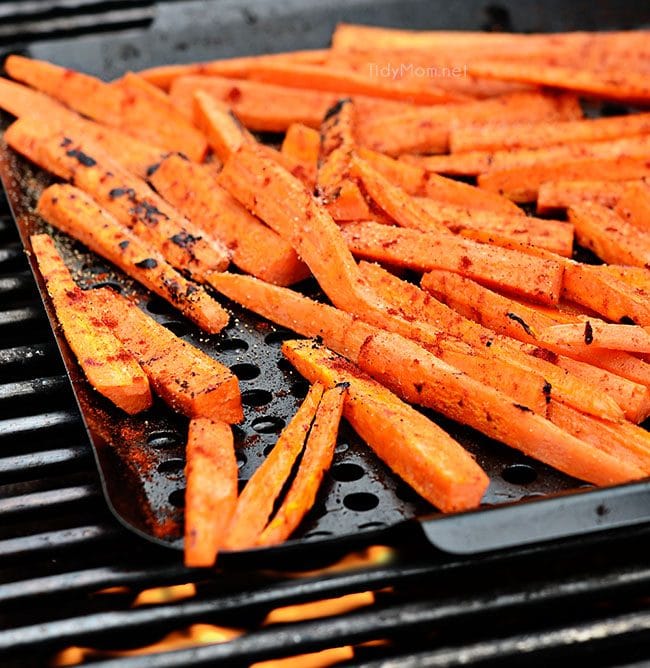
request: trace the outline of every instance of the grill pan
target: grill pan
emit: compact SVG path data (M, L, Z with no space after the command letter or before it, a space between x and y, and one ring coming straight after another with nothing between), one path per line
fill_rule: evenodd
M421 526L427 538L440 549L456 553L472 553L646 522L650 505L650 485L641 482L598 491L462 426L428 413L475 455L492 480L480 511L447 516L441 515L398 480L344 424L342 428L331 472L327 475L315 506L293 539L275 551L321 542L328 545L352 539L377 543L405 522ZM43 231L51 233L82 288L107 284L138 297L141 307L156 320L233 369L240 379L246 420L234 430L242 483L248 479L275 441L283 425L292 417L308 386L281 357L280 342L293 334L277 329L234 304L224 304L232 314L231 324L221 335L206 336L167 305L73 241L44 225L32 211L38 194L51 178L2 145L0 149L0 172L25 249L29 251L29 235ZM130 417L116 410L89 387L61 333L37 268L29 258L89 435L108 504L121 522L147 539L175 548L182 548L183 451L187 422L158 402L142 416ZM95 58L89 69L109 77L118 74L116 62L106 59L100 65ZM301 287L306 294L319 296L315 285L308 282ZM280 44L280 49L322 45L322 40L315 44ZM56 53L66 46L45 47ZM3 129L12 119L2 116ZM35 52L35 57L57 56Z

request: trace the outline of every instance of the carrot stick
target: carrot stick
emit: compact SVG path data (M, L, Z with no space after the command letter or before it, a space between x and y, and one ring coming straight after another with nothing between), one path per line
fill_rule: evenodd
M320 129L321 138L317 173L316 188L317 196L335 220L350 220L367 219L371 216L368 205L356 184L350 181L350 171L352 156L357 144L354 139L355 111L354 103L349 99L340 101L328 110Z
M145 245L127 229L122 226L108 213L97 205L87 194L72 186L55 184L43 191L39 200L37 211L50 224L77 239L99 255L110 261L127 274L170 303L201 328L211 333L217 333L227 325L229 318L227 312L200 287L186 279L167 264L159 254Z
M283 430L271 452L256 470L242 491L230 523L226 543L230 549L245 549L254 546L265 528L273 510L274 505L290 475L295 462L303 450L307 436L311 428L324 392L323 384L314 383L297 412L289 423Z
M320 137L318 131L299 123L294 123L289 126L284 138L281 149L281 153L299 163L307 176L307 180L315 183L317 170L317 166L320 149Z
M222 243L201 233L152 191L144 181L128 172L107 154L91 142L83 141L57 131L46 140L41 136L42 130L34 119L24 118L15 122L5 133L6 142L21 153L25 153L40 166L70 181L89 194L104 208L114 215L118 220L146 242L157 249L174 268L189 272L192 276L202 280L209 272L223 270L229 264L229 253Z
M450 235L441 235L368 222L347 224L341 230L352 252L359 257L387 262L420 271L435 269L446 269L460 274L543 303L557 303L562 285L562 266L556 262L505 249L500 249Z
M469 344L475 350L492 355L491 365L494 371L503 368L503 360L507 361L510 368L517 366L533 378L541 378L543 382L542 393L547 403L552 398L573 406L586 413L609 416L616 420L622 413L613 404L614 400L623 410L633 405L635 410L640 410L640 402L633 396L633 389L641 388L644 393L646 388L620 378L621 383L625 385L620 392L614 393L614 389L619 390L618 385L610 379L607 384L592 374L590 378L570 373L541 357L536 356L537 350L529 351L518 341L501 336L471 320L465 318L416 286L394 276L377 265L362 262L359 268L377 294L409 321L421 321L430 323L451 337L455 337ZM508 374L517 378L517 374Z
M474 237L471 233L475 231L484 233L493 238L497 237L546 249L562 256L568 257L572 256L574 231L572 224L554 220L536 218L519 214L497 213L480 209L470 209L457 205L443 204L428 198L416 198L417 203L426 211L428 215L443 224L449 231L478 240L482 237Z
M624 421L618 422L612 422L593 416L587 416L567 406L552 403L550 407L550 420L556 425L584 441L592 444L602 451L618 459L622 462L629 462L644 471L646 475L650 475L650 439L646 430Z
M346 385L342 384L326 390L323 394L304 448L303 455L295 477L280 507L258 538L257 545L274 545L287 539L299 525L301 521L314 504L317 493L325 473L330 467L333 459L337 435L347 390Z
M427 500L444 512L450 512L469 509L478 506L488 484L488 478L471 456L452 438L434 423L341 357L310 341L288 341L283 344L283 353L304 377L311 382L320 382L329 388L341 383L349 383L343 415L359 435L388 466Z
M587 159L644 158L650 148L650 134L604 141L593 141L569 143L533 149L526 148L491 151L476 151L439 156L402 156L404 160L423 167L434 172L455 175L475 175L524 168L537 167Z
M224 76L243 78L247 76L252 66L260 62L292 62L318 64L324 62L327 54L327 50L306 50L281 53L215 60L197 63L158 66L137 72L139 76L165 91L169 90L174 80L182 76L193 75Z
M192 118L195 92L202 90L214 98L228 104L248 129L256 131L284 132L293 123L300 123L318 129L328 109L338 101L339 96L331 93L301 89L295 89L242 79L231 79L213 76L188 76L175 79L170 90L170 97L173 104L188 118ZM387 100L379 100L355 96L355 104L363 104L364 110L393 111L399 110L408 105Z
M607 484L642 477L642 473L635 467L625 463L620 466L615 460L562 431L543 418L498 391L475 380L436 357L417 344L398 334L382 331L335 309L312 301L287 289L265 284L254 278L223 273L213 277L215 288L241 304L281 325L288 327L306 336L321 336L326 346L358 363L361 368L404 399L430 407L451 418L473 427L485 434L523 451L571 475L600 484Z
M535 309L496 293L468 279L449 272L439 271L431 271L422 278L422 287L464 315L500 333L527 343L538 344L537 333L547 327L556 324L553 318ZM567 346L559 346L547 345L549 349L558 354L563 354L608 370L635 382L650 386L650 366L638 359L626 353L615 351L594 350Z
M650 112L621 116L558 122L543 122L513 124L508 127L496 124L479 127L462 127L453 129L450 138L450 150L454 153L473 151L492 151L525 148L533 149L555 145L569 143L612 140L627 136L642 135L650 132Z
M224 542L226 532L237 502L238 470L231 428L228 424L206 418L196 418L190 421L186 453L185 529L184 560L186 567L209 567L214 564L219 550Z
M635 104L647 104L650 100L650 89L647 83L647 74L617 69L595 71L576 67L565 67L554 65L538 66L525 63L509 63L494 61L489 61L478 64L470 64L468 69L471 74L480 77L553 87L593 97Z
M367 74L320 65L293 63L260 63L250 69L248 78L266 83L281 85L292 88L318 90L334 93L339 96L358 95L407 102L420 105L431 105L465 101L471 99L469 96L443 89L427 83L423 85L416 81L395 81L387 82L377 77L373 77Z
M275 284L286 285L302 280L309 275L308 269L298 258L291 246L275 232L254 217L225 190L217 184L213 175L202 166L191 163L176 155L172 155L162 161L150 178L151 183L162 196L185 216L198 228L210 236L221 240L231 249L233 263L245 272Z
M568 209L569 220L574 224L577 242L591 250L603 260L610 263L646 267L650 266L650 234L640 230L613 211L605 207L595 204L585 204Z
M555 345L586 346L639 353L650 353L650 334L642 327L627 325L612 324L592 319L587 319L580 323L574 323L555 325L542 330L538 334L538 339L543 343L550 343Z
M565 298L587 307L612 321L631 321L642 326L650 326L650 290L641 286L630 285L627 281L621 279L620 275L612 275L610 268L603 266L594 266L575 263L566 265L564 273L562 293ZM639 269L630 267L625 269Z
M616 204L615 209L618 214L625 220L644 232L650 231L650 189L644 181L632 184L628 184L623 194Z
M113 333L100 321L96 318L82 292L76 284L58 252L51 237L44 234L31 236L31 245L63 332L90 384L101 394L127 413L136 414L150 407L153 402L147 377L131 354L125 350Z
M379 152L395 156L407 153L439 153L448 151L450 132L453 128L493 122L496 117L503 123L540 120L564 120L583 117L576 98L565 96L552 96L536 92L523 92L486 100L427 108L413 108L389 115L363 115L357 129L357 138L360 144ZM385 132L389 125L392 131Z
M197 129L193 127L175 111L169 103L164 104L158 95L154 94L134 75L127 76L118 84L107 84L93 77L45 62L12 55L6 60L5 67L10 76L26 83L62 102L67 106L95 120L121 129L129 135L169 150L184 151L191 159L202 160L207 146L205 140Z
M579 159L558 163L494 171L479 176L478 183L481 188L503 195L517 202L531 202L536 199L538 191L542 184L553 181L600 180L612 182L649 177L650 173L647 157L634 157L625 156L611 159Z
M350 164L352 176L358 179L369 196L380 208L401 226L426 231L448 234L448 230L444 225L428 214L426 210L400 187L392 184L383 175L362 159L356 156L351 158Z
M230 370L197 348L181 339L147 315L133 303L108 289L102 288L89 291L85 293L97 314L131 353L135 356L147 375L155 391L173 409L191 418L202 417L229 423L240 422L243 418L241 399L237 378Z
M630 185L644 183L642 180L618 181L588 181L584 180L564 181L545 182L541 185L537 196L537 212L544 214L557 209L563 209L589 202L593 202L611 208L615 206Z
M585 389L590 386L614 399L623 412L626 419L639 424L650 415L650 389L646 386L629 380L611 372L577 360L559 354L554 362L558 367L582 382ZM562 400L559 396L555 398L566 404L571 405L582 413L588 413L603 418L607 417L605 413L586 410L572 402Z

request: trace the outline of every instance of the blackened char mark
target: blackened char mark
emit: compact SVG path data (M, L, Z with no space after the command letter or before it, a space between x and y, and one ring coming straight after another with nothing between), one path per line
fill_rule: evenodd
M585 324L584 335L584 341L586 345L589 345L593 343L593 330L591 325L589 321L588 320Z
M339 100L332 106L326 111L323 121L327 121L340 113L342 109L347 103L351 102L351 98L347 97Z
M127 196L132 201L135 197L135 192L133 188L120 187L116 188L110 190L108 194L110 199L116 199L123 196Z
M186 249L191 249L194 244L202 238L200 237L196 237L185 231L181 231L170 238L173 243L181 248Z
M147 258L143 260L135 263L135 266L142 269L152 269L157 268L158 264L156 260L152 258Z
M97 164L95 160L91 157L78 149L71 149L66 152L67 156L71 157L76 158L78 162L82 165L86 167L92 167Z
M519 316L509 311L506 315L510 319L516 322L521 325L524 330L529 336L534 337L534 334L531 329L525 321Z

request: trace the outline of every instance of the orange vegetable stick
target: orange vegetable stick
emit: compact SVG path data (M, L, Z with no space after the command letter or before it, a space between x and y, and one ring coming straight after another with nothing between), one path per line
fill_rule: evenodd
M435 270L424 275L421 286L464 315L498 332L527 343L538 344L537 333L556 322L553 318L535 309L496 293L468 279L449 272ZM594 350L567 346L559 346L547 345L550 350L594 365L606 369L640 384L650 385L650 366L629 354L617 351Z
M564 162L496 171L480 175L478 179L479 187L505 196L517 202L531 202L536 199L539 188L546 182L558 181L587 180L622 181L650 177L650 166L646 157L635 157L623 156L617 158L601 159L578 159Z
M588 202L593 202L610 208L615 206L630 184L643 183L643 181L596 181L577 180L573 181L552 181L541 184L537 197L537 212L544 214L557 209L562 209Z
M598 269L606 274L623 282L632 287L645 292L650 291L650 269L643 267L633 267L622 265L611 265L597 265Z
M317 196L335 220L352 220L367 219L371 216L368 205L356 184L350 181L350 170L353 153L357 145L353 135L355 123L355 109L353 101L345 98L328 110L320 129L321 138L316 185Z
M429 198L416 198L417 203L426 211L428 215L441 223L450 231L457 234L467 234L468 238L483 239L471 236L472 232L482 232L493 238L498 237L543 248L568 258L572 255L574 230L572 224L554 220L536 218L519 214L499 213L477 209L468 209L458 205L442 204Z
M395 156L407 153L439 153L448 151L451 128L494 122L495 117L503 123L540 120L564 120L583 117L575 97L551 95L535 92L523 92L506 95L501 97L460 104L407 109L391 115L363 115L357 129L357 138L360 144L379 152ZM391 128L391 132L386 132L387 127Z
M613 275L606 266L595 266L572 263L565 266L562 293L565 298L588 308L610 320L617 321L627 320L643 326L650 326L650 290L630 284L619 276Z
M369 196L380 208L401 226L426 231L448 234L447 228L427 213L425 209L402 189L398 186L394 185L379 172L361 158L354 156L350 162L352 176L358 179Z
M639 229L645 232L650 231L650 189L644 181L632 184L628 184L624 192L615 207L616 212L623 218Z
M203 234L182 217L151 190L145 182L127 171L116 161L91 142L79 142L74 138L58 131L46 138L42 137L43 130L35 119L23 118L15 122L5 133L5 139L10 146L33 160L40 166L70 181L89 194L104 208L114 215L121 223L161 253L176 268L187 272L201 280L210 272L224 269L229 264L229 253L222 243Z
M471 74L480 77L553 87L592 97L643 105L650 101L650 90L645 73L615 69L597 71L575 67L565 67L554 65L539 66L525 63L509 63L494 61L477 64L470 64L468 69Z
M88 195L76 188L68 185L55 184L43 191L39 200L37 211L50 224L82 242L96 253L110 261L127 274L170 303L201 328L210 333L217 333L227 325L229 318L227 312L200 287L186 279L167 264L159 254L145 245L92 200Z
M286 341L283 345L283 352L296 369L311 382L320 382L330 388L341 382L349 384L344 406L344 416L359 435L388 466L420 494L443 512L450 512L469 509L478 506L489 482L487 476L466 450L438 426L346 360L311 341Z
M551 165L586 159L642 158L646 157L650 148L650 134L605 141L593 141L568 143L533 149L526 148L491 151L476 151L438 156L402 156L403 160L423 167L434 172L455 175L474 175L539 166Z
M256 470L242 491L230 523L226 543L230 549L246 549L255 545L268 522L273 510L274 505L290 475L295 462L303 450L305 442L313 423L325 389L321 383L315 383L311 387L305 399L288 425L284 428L271 452Z
M306 180L315 184L316 179L317 167L320 149L320 136L318 131L305 125L298 123L293 123L288 128L281 147L281 153L300 164L306 176Z
M58 252L51 237L45 234L31 236L31 245L63 332L90 384L101 394L127 413L136 414L150 407L153 402L147 377L131 354L125 350L113 333L96 317L85 298L84 294L76 284Z
M454 153L473 151L494 151L508 149L528 148L532 149L561 144L582 142L612 140L627 136L642 135L650 132L650 112L620 116L559 122L518 123L506 126L496 124L477 127L462 127L452 129L450 139L450 150Z
M558 355L555 362L560 369L581 380L584 388L590 386L613 398L622 410L626 419L639 424L650 415L650 389L646 386L629 380L606 370L598 368L590 364L569 358L563 355ZM574 403L563 401L560 397L556 397L567 405L571 405L582 413L587 413L604 418L608 417L605 413L585 410Z
M215 288L241 304L281 325L307 336L321 336L326 346L358 363L361 368L406 400L425 405L543 461L570 474L598 484L608 484L641 477L642 473L635 467L615 460L567 434L527 408L515 403L499 391L484 385L444 362L405 337L373 327L333 308L312 301L290 290L263 283L251 277L223 273L213 275Z
M196 418L190 421L186 453L185 531L184 560L186 567L209 567L214 564L219 550L224 542L226 531L237 502L238 480L238 470L231 428L228 424L206 418Z
M240 392L237 378L230 370L197 348L181 339L147 315L133 303L109 289L102 288L89 291L86 294L96 313L136 358L146 373L156 393L162 397L171 408L191 418L202 417L229 423L240 422L243 418Z
M74 132L89 138L99 146L112 155L126 168L139 176L144 177L149 166L158 162L163 156L164 150L136 139L121 130L99 124L84 118L47 95L6 79L0 79L0 107L16 117L30 116L38 118L50 134L57 130Z
M540 331L537 338L543 343L558 345L566 345L579 347L586 346L640 353L650 353L650 333L643 328L638 326L612 324L592 319L586 319L582 322L554 325Z
M633 392L626 386L618 393L612 395L612 389L619 389L615 382L604 383L601 378L592 377L582 380L585 376L569 373L543 358L538 357L519 342L500 335L462 316L416 286L392 275L378 265L362 262L359 269L378 295L410 321L422 321L430 323L451 337L456 337L472 346L477 351L490 352L493 372L502 367L502 361L506 360L510 367L517 366L529 374L531 378L540 377L544 380L542 391L547 403L551 397L569 404L586 413L609 416L616 420L622 413L613 404L614 400L622 408L633 405L638 412L640 402L631 400ZM646 388L620 378L621 382L641 389L645 392ZM613 399L604 395L611 394Z
M593 416L587 416L572 408L561 404L551 403L549 409L550 415L549 419L556 425L582 440L592 444L602 451L622 461L631 463L650 475L650 439L646 430L624 421L618 422L612 422Z
M406 163L364 147L359 147L357 151L358 155L393 184L400 187L410 195L428 198L437 202L462 206L468 209L488 210L500 213L523 214L522 210L509 200L493 193L485 191L473 186L429 172L417 166Z
M558 303L562 283L562 266L556 262L523 254L517 251L502 249L454 236L400 228L370 222L348 224L342 227L342 232L353 254L364 258L386 262L420 271L435 269L446 269L460 274L543 303Z
M293 88L319 90L335 93L340 96L357 95L409 102L413 104L426 105L465 101L471 99L471 97L426 83L422 84L417 81L395 81L387 82L377 77L373 77L367 74L320 65L303 64L298 63L261 62L251 68L248 76L250 79Z
M214 98L228 104L248 129L256 131L284 132L293 123L300 123L318 129L328 109L338 101L338 95L321 91L295 89L242 79L231 79L213 76L188 76L175 79L170 90L170 97L173 104L188 118L192 118L195 92L202 90ZM380 100L355 96L355 103L363 106L364 111L376 111L383 112L400 110L408 105L387 100Z
M119 84L107 84L93 77L45 62L12 55L5 61L5 69L11 77L20 80L53 97L76 111L108 125L118 127L128 134L166 149L182 151L192 159L201 160L205 153L207 146L202 134L174 110L170 103L164 103L160 96L148 89L148 84L139 80L136 75L127 75Z
M288 538L299 525L301 521L314 504L317 493L325 473L331 466L336 445L336 440L347 389L345 383L326 390L323 395L310 430L296 475L280 507L259 537L257 545L271 545L279 543Z
M176 155L172 155L162 161L150 178L151 183L162 196L200 229L212 237L222 240L231 250L233 263L244 271L274 284L287 285L302 280L309 275L308 269L299 259L292 247L274 231L263 224L249 212L225 190L217 184L214 175L203 166L191 163Z
M139 76L167 92L174 80L182 76L192 75L225 76L244 78L248 75L251 66L261 62L300 62L316 64L325 62L327 50L307 50L282 53L257 55L195 63L158 66L137 72Z
M646 267L650 266L650 234L644 232L625 220L615 212L605 207L590 203L568 209L568 218L574 224L577 242L591 250L603 260L610 263Z

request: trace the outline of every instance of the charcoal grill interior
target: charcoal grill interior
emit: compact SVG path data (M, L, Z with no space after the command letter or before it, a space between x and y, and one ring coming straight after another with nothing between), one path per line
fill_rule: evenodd
M0 666L50 666L54 660L90 661L103 666L249 665L257 662L346 646L345 651L324 655L323 661L340 665L452 666L457 665L583 665L605 666L641 664L649 657L650 529L647 525L476 556L455 557L434 549L414 526L403 526L384 537L384 547L362 543L301 550L278 558L225 556L218 571L185 571L177 553L145 542L121 526L106 507L88 442L55 344L5 201L0 199ZM368 1L324 2L312 7L299 2L104 2L57 0L50 2L7 2L0 4L0 51L22 51L108 77L157 63L325 45L336 19L415 27L534 30L629 27L647 24L650 17L630 3L562 3L504 2L498 7L474 0L462 3ZM268 615L276 609L357 594L348 610L305 609L298 620ZM158 602L140 592L162 587ZM70 647L93 648L83 655ZM140 655L124 654L144 647ZM224 642L215 642L222 628Z

